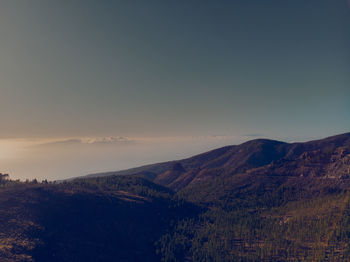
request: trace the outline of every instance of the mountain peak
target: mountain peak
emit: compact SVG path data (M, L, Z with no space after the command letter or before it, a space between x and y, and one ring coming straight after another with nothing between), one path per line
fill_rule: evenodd
M147 166L137 171L151 171L153 176L145 175L148 179L159 184L170 187L174 190L180 190L192 184L209 180L222 175L234 176L239 174L242 175L248 174L253 175L275 175L281 177L299 177L302 173L304 177L317 177L322 178L333 177L339 179L350 175L350 132L342 134L308 142L288 143L280 141L262 138L251 140L238 145L227 146L212 150L186 159Z

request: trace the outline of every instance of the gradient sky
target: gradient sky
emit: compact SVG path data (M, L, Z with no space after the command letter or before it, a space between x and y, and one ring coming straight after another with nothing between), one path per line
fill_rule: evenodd
M289 0L183 1L129 1L22 1L2 0L0 7L0 139L35 139L62 137L87 137L122 136L128 137L211 136L216 135L245 137L253 135L275 138L316 138L350 131L350 0Z

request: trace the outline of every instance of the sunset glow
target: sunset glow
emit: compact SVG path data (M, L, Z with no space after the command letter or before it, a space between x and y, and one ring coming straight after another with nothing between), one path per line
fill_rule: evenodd
M99 171L118 170L142 164L181 158L217 147L263 137L291 141L303 141L346 132L350 129L350 73L349 46L350 14L346 0L340 1L313 0L309 1L239 1L213 1L177 3L169 1L141 1L137 3L126 1L36 1L1 1L0 6L0 30L2 37L0 41L0 172L8 172L14 177L23 179L32 177L55 179L71 177Z

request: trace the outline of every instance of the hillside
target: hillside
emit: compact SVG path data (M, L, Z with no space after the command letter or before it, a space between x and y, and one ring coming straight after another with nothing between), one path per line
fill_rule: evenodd
M93 177L113 175L134 175L141 176L164 186L170 187L176 191L183 189L188 186L218 177L227 175L232 176L238 174L265 175L288 176L297 177L301 176L306 177L331 178L337 179L342 178L350 178L350 133L344 134L304 143L287 143L278 141L263 139L251 140L240 145L228 146L207 152L187 159L150 165L123 171L89 175ZM174 164L181 168L181 172L174 170Z
M104 180L98 179L61 184L31 183L13 183L0 186L0 261L145 261L155 261L159 260L153 243L168 229L170 224L188 215L193 216L198 210L192 205L177 201L169 190L139 178L125 177L110 177Z
M302 143L291 143L262 139L252 140L240 145L224 147L183 160L150 165L126 171L108 174L77 179L60 183L19 182L0 177L0 261L296 261L348 261L350 257L350 133L319 140Z

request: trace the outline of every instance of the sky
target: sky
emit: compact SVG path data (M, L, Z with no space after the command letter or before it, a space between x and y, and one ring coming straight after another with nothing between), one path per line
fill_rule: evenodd
M12 177L24 179L33 177L59 179L99 171L117 170L134 166L184 157L227 144L239 143L257 137L265 137L289 141L302 141L350 132L350 0L300 0L172 1L168 0L82 1L17 1L5 0L0 3L0 172L9 172Z

